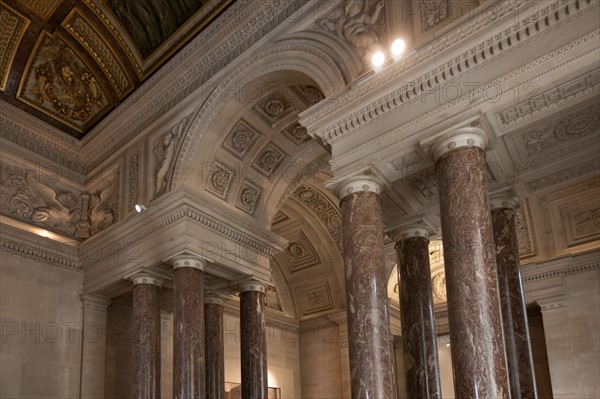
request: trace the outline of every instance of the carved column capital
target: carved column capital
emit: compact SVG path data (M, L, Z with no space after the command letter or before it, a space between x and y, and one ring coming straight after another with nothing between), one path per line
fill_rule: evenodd
M463 147L478 147L484 150L488 149L489 141L487 133L482 128L473 126L465 126L450 131L428 142L423 144L423 146L433 159L437 162L438 159L445 154L453 150Z
M371 192L380 194L382 190L382 182L377 178L375 176L359 175L341 181L331 187L333 191L340 201L347 196L351 194L363 191L364 192Z
M520 206L519 200L515 193L511 190L506 190L504 191L490 194L490 209L498 209L505 208L510 209L514 211Z
M174 269L185 267L194 268L199 270L204 271L206 265L206 261L195 255L191 254L181 254L169 259L169 263L173 266Z
M146 284L155 285L161 288L165 280L164 276L160 275L160 274L145 270L141 270L125 277L125 279L130 280L134 286L140 284Z
M224 300L223 296L221 296L212 292L208 292L210 293L205 293L204 300L204 304L213 304L221 306L223 306L224 302Z
M240 293L251 291L255 291L265 293L270 284L266 282L256 279L252 278L238 283L238 288Z

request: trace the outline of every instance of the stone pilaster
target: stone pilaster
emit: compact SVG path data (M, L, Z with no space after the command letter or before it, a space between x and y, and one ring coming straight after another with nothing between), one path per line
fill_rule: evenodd
M504 193L492 197L491 202L494 239L496 250L496 257L499 287L507 362L510 387L513 398L533 399L537 397L530 338L519 257L515 218L515 209L518 205L517 199L509 193Z
M478 127L464 127L456 130L438 140L431 149L435 164L441 216L451 344L455 391L456 396L462 398L509 398L510 394L507 374L500 303L498 290L495 253L485 169L487 134Z
M79 296L82 302L82 319L83 323L82 330L81 375L81 398L86 399L103 397L105 393L105 380L107 313L107 309L111 302L105 297L95 295L83 294Z
M250 280L239 284L240 296L241 351L242 399L268 399L268 385L266 339L265 307L266 283L254 280Z
M393 235L396 245L399 291L399 298L402 334L405 351L412 360L411 364L405 369L408 396L412 398L435 399L441 399L441 387L436 338L436 330L433 306L433 300L429 254L429 238L430 233L427 229L419 227L407 227L396 231Z
M205 296L204 308L205 316L205 348L206 366L205 370L206 382L206 398L217 399L224 399L225 395L224 388L224 358L223 313L223 300L215 294L209 294Z
M175 303L174 332L173 393L175 399L188 399L203 398L205 394L204 319L204 261L190 255L182 255L172 259Z
M385 271L385 260L383 246L383 229L381 209L380 185L369 176L355 178L341 183L335 188L339 199L342 216L343 252L345 267L347 303L348 344L352 398L396 398L394 365L394 355L392 350L387 292L387 277Z
M133 359L132 398L137 399L160 399L161 331L160 296L163 279L152 274L144 272L140 272L130 277L133 283Z

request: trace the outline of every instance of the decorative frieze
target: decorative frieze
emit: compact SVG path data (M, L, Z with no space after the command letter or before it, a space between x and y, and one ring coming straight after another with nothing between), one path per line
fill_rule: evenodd
M4 3L0 1L0 54L4 54L0 60L0 90L5 91L9 73L15 54L24 34L30 23L28 19Z

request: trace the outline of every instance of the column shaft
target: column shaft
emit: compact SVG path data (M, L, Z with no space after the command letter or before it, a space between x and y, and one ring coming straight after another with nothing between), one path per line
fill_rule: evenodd
M160 286L142 283L133 286L133 378L133 399L160 399L160 366L161 362L160 351L161 328L160 307L159 299L160 293Z
M203 398L205 393L204 322L204 272L196 267L176 267L173 272L175 295L174 342L173 384L174 398L181 399L188 399Z
M500 304L498 293L495 256L485 172L485 150L475 146L454 148L441 156L436 163L436 169L442 226L451 342L455 392L457 398L510 398L506 368Z
M224 390L224 350L223 327L223 305L216 303L205 303L204 307L205 315L205 343L206 365L206 398L215 399L224 399L225 395Z
M268 399L268 387L267 364L265 321L265 293L257 291L241 291L240 298L241 345L241 355L242 399Z
M497 208L492 210L493 231L496 248L496 256L501 304L510 388L513 398L531 399L537 397L529 331L519 259L514 210L509 208Z
M396 398L396 392L394 370L394 359L391 340L387 294L387 279L385 273L385 262L383 248L383 227L381 217L380 194L373 192L359 191L343 197L341 204L343 235L343 250L346 273L348 341L351 379L352 398Z
M412 359L412 364L406 371L407 392L410 398L441 398L440 376L438 362L435 321L433 310L433 299L428 246L429 242L428 238L415 236L402 239L396 245L398 262L399 296L402 333L405 350Z

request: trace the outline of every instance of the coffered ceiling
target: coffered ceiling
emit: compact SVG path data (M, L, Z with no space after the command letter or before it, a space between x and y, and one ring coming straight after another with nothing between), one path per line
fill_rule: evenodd
M1 37L0 44L0 98L77 138L81 138L100 120L121 103L155 71L196 34L207 26L235 0L5 0L0 2Z

